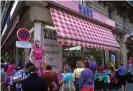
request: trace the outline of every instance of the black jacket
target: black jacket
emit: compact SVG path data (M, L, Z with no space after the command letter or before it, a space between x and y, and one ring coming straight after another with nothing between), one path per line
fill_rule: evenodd
M31 75L30 73L30 76L22 82L22 87L23 91L48 91L48 88L44 80L39 77L36 73L32 73Z

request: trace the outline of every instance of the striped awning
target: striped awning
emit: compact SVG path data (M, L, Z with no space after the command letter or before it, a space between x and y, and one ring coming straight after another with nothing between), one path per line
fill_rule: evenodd
M56 28L56 29L58 36L58 44L72 46L77 46L93 48L98 48L106 50L109 50L118 51L120 47L118 43L113 35L111 30L107 28L94 23L89 20L85 18L72 13L62 9L55 7L51 7L50 9L53 21Z

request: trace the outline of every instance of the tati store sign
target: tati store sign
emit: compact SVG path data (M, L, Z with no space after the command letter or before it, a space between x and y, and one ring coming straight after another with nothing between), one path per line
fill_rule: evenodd
M56 31L45 29L43 29L42 38L42 46L44 50L44 54L46 62L47 65L51 65L53 69L52 70L58 73L59 72L62 70L62 46L57 44L57 42Z
M54 0L56 1L52 0L54 1L47 1L50 3L55 5L59 7L60 6L61 7L65 6L63 7L67 9L68 8L77 12L82 13L88 16L92 16L92 18L106 24L112 26L112 27L116 27L115 22L104 15L94 10L93 11L93 12L89 10L91 9L87 9L87 8L82 6L82 7L77 3L76 3L72 1L64 1Z
M90 17L94 16L93 15L93 11L90 9L86 7L84 7L84 6L79 4L79 12L80 12Z

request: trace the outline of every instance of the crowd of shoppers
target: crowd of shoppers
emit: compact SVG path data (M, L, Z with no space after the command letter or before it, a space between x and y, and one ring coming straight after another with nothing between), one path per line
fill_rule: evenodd
M91 58L89 60L77 61L76 65L76 69L72 72L71 68L68 64L64 66L63 71L63 72L59 74L55 72L52 71L52 67L49 65L46 66L46 70L40 75L38 72L36 65L30 62L26 63L25 67L24 68L20 67L21 68L16 67L11 61L11 63L7 65L3 64L1 66L1 83L2 91L87 91L102 90L106 91L109 89L113 89L119 86L120 85L122 89L122 91L125 91L126 81L126 76L127 72L126 69L122 63L119 64L118 69L112 68L112 66L108 65L105 66L105 69L99 66L96 66L96 64L93 57L89 57ZM128 61L128 69L131 70L132 65L132 58L130 57Z

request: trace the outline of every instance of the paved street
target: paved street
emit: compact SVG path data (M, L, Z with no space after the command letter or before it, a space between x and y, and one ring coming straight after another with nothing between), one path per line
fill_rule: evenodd
M128 83L127 81L127 87L126 85L127 90L125 91L133 91L133 83Z

